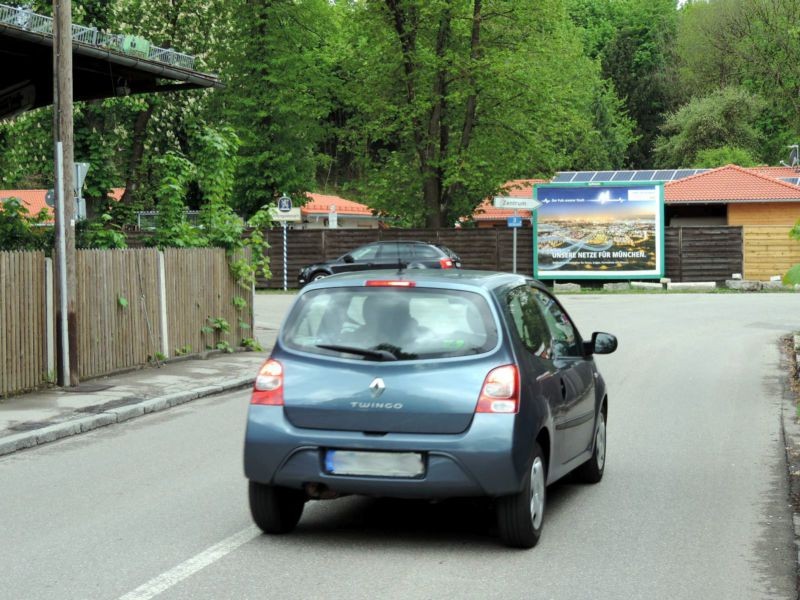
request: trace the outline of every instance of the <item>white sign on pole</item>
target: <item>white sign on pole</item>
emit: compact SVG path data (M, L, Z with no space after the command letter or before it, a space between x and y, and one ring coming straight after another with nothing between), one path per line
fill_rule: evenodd
M542 203L531 198L503 197L495 197L492 205L498 208L533 210L539 207Z
M299 208L292 208L287 211L281 211L276 208L270 208L269 212L273 222L299 222L302 220L301 209Z

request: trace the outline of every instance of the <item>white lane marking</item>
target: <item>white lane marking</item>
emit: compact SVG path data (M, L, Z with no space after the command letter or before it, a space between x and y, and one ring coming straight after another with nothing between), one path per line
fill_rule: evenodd
M260 530L256 526L251 526L227 538L192 557L168 571L154 578L123 596L118 600L149 600L215 562L261 534Z

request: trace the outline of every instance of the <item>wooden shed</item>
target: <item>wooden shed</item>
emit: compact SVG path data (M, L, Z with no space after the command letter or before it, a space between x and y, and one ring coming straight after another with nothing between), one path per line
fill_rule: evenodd
M670 182L665 185L666 218L669 226L729 225L743 227L744 277L748 279L765 280L784 274L789 267L800 262L800 242L789 238L789 231L800 219L800 189L798 175L793 169L766 167L751 169L729 165Z

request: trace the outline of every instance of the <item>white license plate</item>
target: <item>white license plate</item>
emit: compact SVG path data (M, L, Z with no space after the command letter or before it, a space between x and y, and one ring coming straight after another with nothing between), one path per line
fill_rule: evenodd
M328 450L325 455L325 463L326 471L332 474L341 475L373 476L382 477L418 477L424 474L424 464L422 454L405 452L379 452L336 450Z

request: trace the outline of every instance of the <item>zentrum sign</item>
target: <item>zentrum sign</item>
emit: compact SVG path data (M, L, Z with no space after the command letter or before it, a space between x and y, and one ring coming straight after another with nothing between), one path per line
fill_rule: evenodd
M660 278L663 274L664 253L663 248L663 183L589 184L535 184L533 197L542 204L534 214L534 275L540 279L607 279Z

